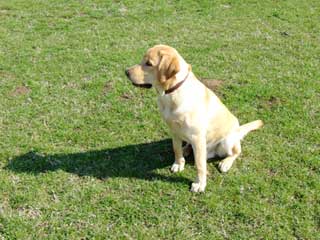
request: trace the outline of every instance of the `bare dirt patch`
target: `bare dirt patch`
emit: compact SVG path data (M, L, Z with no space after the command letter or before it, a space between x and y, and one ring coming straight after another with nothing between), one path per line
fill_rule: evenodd
M31 89L25 86L17 86L11 93L10 95L13 96L19 96L29 94L31 91Z
M278 97L276 96L270 96L270 97L262 101L259 106L261 107L259 108L267 109L271 109L276 107L282 104L283 104L284 101Z
M281 99L277 97L273 96L271 96L266 102L271 108L272 106L281 104Z
M104 85L103 90L103 95L107 95L113 88L113 86L112 82L108 82Z
M214 91L216 91L223 85L224 81L223 80L211 79L203 78L199 80L205 85L205 86Z
M133 96L128 93L125 93L120 96L122 99L128 100L133 98Z

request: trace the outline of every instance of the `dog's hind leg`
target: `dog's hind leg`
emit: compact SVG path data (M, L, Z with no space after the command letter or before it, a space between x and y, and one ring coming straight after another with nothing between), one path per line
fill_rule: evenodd
M240 155L241 151L240 139L237 143L236 143L235 143L231 150L228 154L230 155L225 158L226 159L221 160L219 164L219 168L221 172L227 172L231 167L236 158Z
M215 151L213 150L209 151L208 149L207 152L207 159L210 159L215 157L216 155Z

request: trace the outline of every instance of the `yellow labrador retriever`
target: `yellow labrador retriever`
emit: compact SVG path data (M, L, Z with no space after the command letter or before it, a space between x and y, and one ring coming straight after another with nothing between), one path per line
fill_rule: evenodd
M196 192L204 192L206 185L206 180L207 170L206 165L207 159L216 156L224 158L219 164L219 169L223 172L227 172L241 152L240 140L249 132L262 127L263 123L260 119L240 126L238 120L219 99L215 94L201 83L195 76L191 70L191 66L186 62L174 48L164 45L157 45L147 50L140 64L132 66L125 71L127 76L135 86L145 87L149 88L154 86L158 94L158 104L161 115L171 130L175 160L171 168L171 172L178 172L184 170L185 160L183 154L182 142L184 141L191 145L194 152L195 162L197 170L197 176L195 181L191 187L191 191Z

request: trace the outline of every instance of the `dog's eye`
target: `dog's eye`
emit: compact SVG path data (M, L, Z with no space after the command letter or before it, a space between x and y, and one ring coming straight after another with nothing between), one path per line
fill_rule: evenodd
M151 62L149 61L148 60L145 64L147 65L145 66L151 66L149 67L153 66Z

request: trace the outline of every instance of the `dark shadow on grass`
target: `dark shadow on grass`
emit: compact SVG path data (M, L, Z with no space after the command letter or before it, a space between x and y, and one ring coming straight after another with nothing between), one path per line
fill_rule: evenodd
M173 174L169 174L169 176L159 174L155 172L158 169L167 168L169 173L169 167L173 162L173 153L170 139L162 140L161 141L143 144L130 145L122 147L96 151L92 151L68 154L54 154L50 155L43 153L32 151L12 159L6 167L9 170L20 173L24 173L37 174L52 171L61 170L81 176L92 176L101 179L106 179L115 177L134 178L149 180L160 180L174 182L182 182L189 184L189 180L183 177Z

